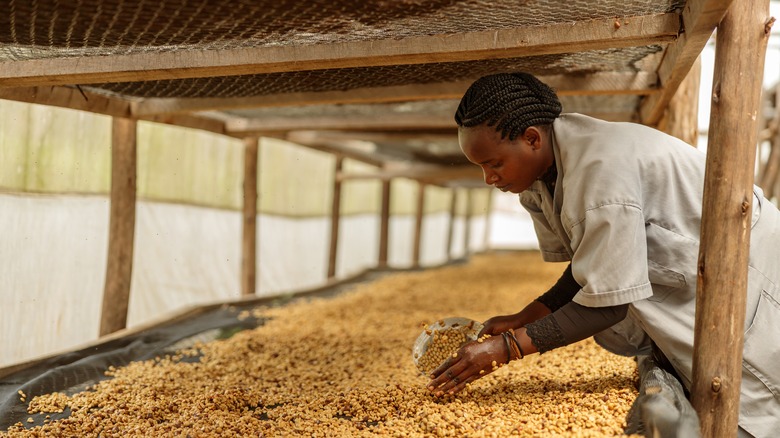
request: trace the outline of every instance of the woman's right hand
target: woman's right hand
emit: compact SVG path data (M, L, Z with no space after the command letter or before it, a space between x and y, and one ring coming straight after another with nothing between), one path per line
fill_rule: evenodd
M483 327L478 336L480 337L485 334L493 336L498 335L510 329L516 330L551 313L545 305L538 301L533 301L521 311L515 314L509 315L496 316L489 319L483 323Z
M436 396L441 396L445 394L453 394L461 390L469 383L497 369L498 364L507 363L509 351L504 339L499 336L486 339L481 342L471 341L463 345L454 356L450 357L432 372L428 389Z

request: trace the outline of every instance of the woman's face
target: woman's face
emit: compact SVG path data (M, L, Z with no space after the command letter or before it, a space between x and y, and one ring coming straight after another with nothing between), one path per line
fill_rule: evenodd
M550 138L547 131L533 126L527 129L522 135L511 141L507 138L501 138L501 134L492 127L482 125L466 128L459 128L458 133L460 147L468 160L482 168L486 184L494 186L504 192L519 193L527 189L551 166L554 161Z

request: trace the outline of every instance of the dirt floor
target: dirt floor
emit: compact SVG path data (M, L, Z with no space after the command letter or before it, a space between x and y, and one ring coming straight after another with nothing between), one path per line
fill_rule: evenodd
M201 344L180 353L107 371L112 377L78 394L23 394L31 415L69 410L69 417L27 429L21 422L0 436L316 436L572 436L595 437L622 435L627 413L636 395L637 375L635 361L606 352L590 340L514 362L481 379L456 396L436 400L425 388L428 379L416 370L410 349L425 325L451 315L483 320L495 315L515 312L552 286L566 264L543 263L538 252L501 252L473 256L468 263L416 272L387 275L332 297L301 300L282 307L260 307L237 314L271 318L261 327L239 332L227 339Z

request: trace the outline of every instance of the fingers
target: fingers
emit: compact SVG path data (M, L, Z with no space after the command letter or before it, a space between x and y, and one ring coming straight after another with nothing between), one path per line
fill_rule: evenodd
M459 375L467 365L462 365L460 361L460 354L459 357L448 359L432 373L432 380L428 385L429 390L433 390L446 383L452 380L452 378Z
M478 339L484 335L489 335L494 336L501 333L504 329L504 324L495 317L484 322L482 328L478 334Z
M428 382L428 388L432 391L445 383L449 382L453 376L457 376L459 374L454 373L451 369L447 368L438 374L434 375L429 384Z
M479 373L476 370L469 367L459 374L452 377L439 386L435 387L432 390L435 396L439 397L445 394L454 394L464 389L467 384L481 377ZM445 377L447 374L445 371ZM431 389L430 385L428 389Z
M440 396L446 393L453 394L463 389L466 384L474 380L480 376L479 371L480 366L468 360L460 360L467 355L459 354L458 356L449 359L433 372L432 379L428 386L429 391L433 392L435 396Z
M461 360L461 354L456 357L451 357L444 361L441 365L431 372L431 378L434 379L440 376L440 375Z
M458 382L455 386L450 389L448 393L450 394L454 394L461 391L462 390L466 387L466 385L481 377L479 374L473 374L469 376L469 377L462 381Z
M477 337L480 338L484 335L487 334L492 336L494 331L495 324L493 320L493 318L491 318L483 323L483 326L479 333Z
M477 337L477 338L481 338L485 335L488 335L493 336L500 332L493 327L495 326L485 326L479 333Z

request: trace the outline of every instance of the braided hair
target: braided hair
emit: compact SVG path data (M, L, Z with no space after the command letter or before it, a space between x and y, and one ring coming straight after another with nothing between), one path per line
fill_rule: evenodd
M562 108L560 101L553 90L529 73L501 73L484 76L473 83L466 92L461 100L455 115L455 121L459 127L473 127L485 123L489 126L494 126L501 134L502 138L508 137L510 141L523 134L528 127L536 125L550 125L560 115Z

